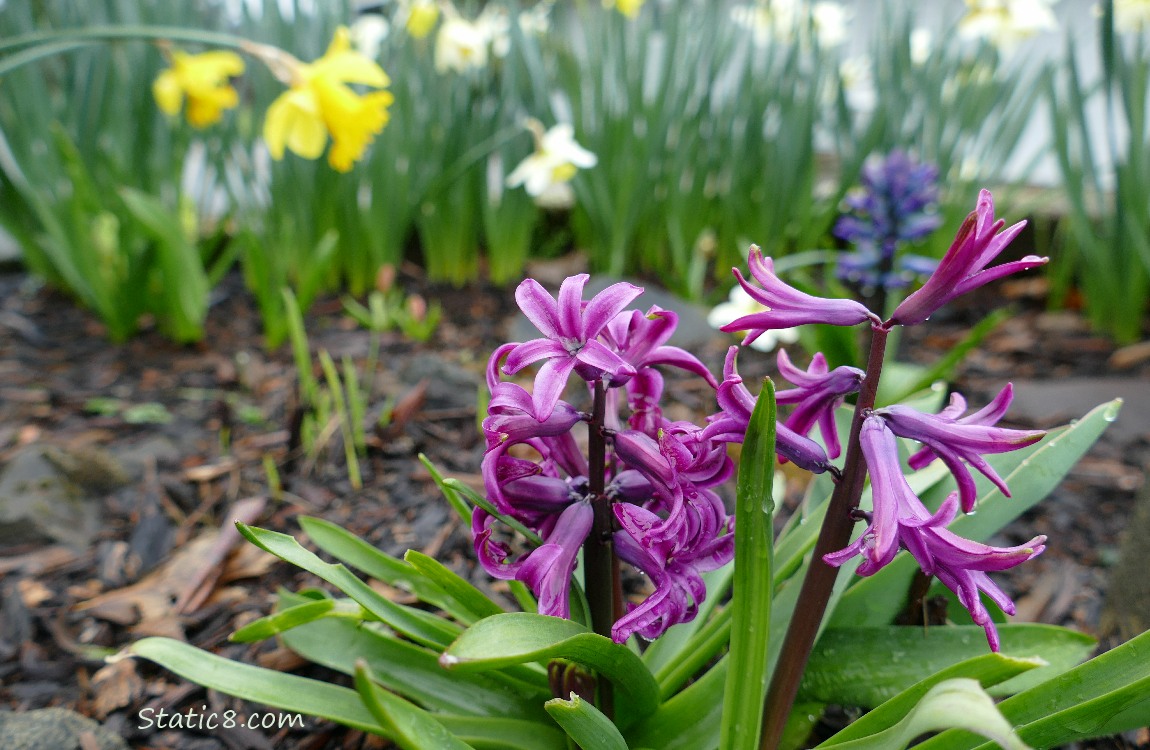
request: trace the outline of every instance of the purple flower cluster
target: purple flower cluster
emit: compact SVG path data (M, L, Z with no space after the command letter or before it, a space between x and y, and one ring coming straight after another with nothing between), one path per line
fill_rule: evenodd
M855 245L855 251L840 255L838 271L840 277L865 288L906 286L915 276L930 274L938 264L933 259L907 254L896 257L899 244L922 240L940 226L941 219L935 211L939 195L938 170L934 165L917 161L904 151L895 150L883 157L870 157L863 167L860 187L848 193L844 201L848 212L839 219L834 228L834 235Z
M676 314L653 306L645 312L626 309L643 290L621 282L584 301L585 274L566 278L556 299L530 278L515 291L520 308L543 334L539 339L500 346L489 360L486 379L492 396L483 426L487 444L481 470L487 495L500 516L519 522L538 536L538 546L520 553L496 534L498 517L480 508L472 516L473 541L482 566L496 578L521 580L536 594L541 614L570 617L570 579L596 521L596 504L609 503L614 553L647 575L655 591L616 620L610 634L619 643L635 634L651 640L675 624L693 620L706 593L701 575L733 559L734 523L714 489L734 474L727 444L743 442L756 401L735 368L738 347L730 347L720 381L692 354L668 343L678 321ZM836 567L859 555L859 575L875 574L905 548L924 570L954 591L997 651L999 639L979 593L1011 613L1014 605L986 574L1016 565L1044 551L1045 536L1016 547L998 548L964 539L947 530L958 510L973 512L976 500L975 468L1008 496L1008 486L983 457L1034 444L1045 433L997 427L1013 397L1009 384L989 405L966 416L966 401L956 394L939 414L926 414L902 405L860 410L863 421L857 446L870 476L872 503L865 532L846 547L823 558ZM1001 231L989 192L984 191L934 275L885 321L857 301L816 297L789 286L774 273L772 261L753 246L749 257L750 281L734 269L741 287L768 309L735 320L724 331L747 331L744 346L768 330L812 323L851 326L868 321L882 335L893 326L917 324L954 297L1004 275L1047 262L1033 256L985 270L1023 225ZM821 352L802 370L780 351L778 373L793 386L777 391L776 401L790 412L777 426L777 457L816 473L840 474L830 462L842 453L834 414L845 398L870 384L865 371L845 365L831 369ZM703 425L667 419L660 406L664 384L657 366L670 366L703 378L714 390L718 409ZM868 169L869 180L906 216L923 211L932 197L921 185L934 177L927 168L906 169L906 157L892 155L887 165ZM928 510L907 483L900 464L896 436L916 440L923 446L908 459L913 470L940 458L954 476L957 488L935 513ZM587 422L607 446L604 476L594 477L574 427ZM584 413L563 398L572 373L596 394L603 416ZM924 215L883 229L903 240L934 228L933 219ZM538 363L532 391L501 378Z
M966 513L975 511L976 487L970 466L977 470L1009 497L1008 486L983 457L988 454L1007 452L1035 443L1046 433L996 427L1009 408L1013 391L1008 384L989 405L965 417L966 401L957 393L939 414L926 414L907 406L895 405L866 412L860 435L861 452L871 481L872 509L866 531L844 549L823 557L828 564L838 566L859 555L858 575L872 575L891 561L900 548L908 550L923 570L954 591L977 623L984 627L991 649L998 650L998 634L980 598L980 591L1010 614L1015 606L986 574L1010 568L1043 552L1046 538L1041 535L1018 547L998 548L961 538L946 529L960 507ZM868 311L846 306L843 300L824 300L792 290L774 274L769 260L751 252L751 272L763 289L755 289L736 271L736 276L747 291L768 306L803 308L802 321L848 326L869 319L879 330L923 322L938 308L962 294L1000 277L1046 263L1047 259L1031 256L989 269L985 268L1025 226L1023 221L1001 232L1004 222L995 219L992 195L982 190L976 208L962 225L952 246L926 283L903 301L885 323ZM838 455L831 412L843 395L857 388L865 373L841 367L829 373L820 354L805 373L792 366L785 354L780 354L779 371L798 387L777 393L778 403L800 402L785 425L802 435L819 423L830 456ZM918 470L937 458L942 460L955 479L957 489L932 515L910 488L900 467L896 436L919 441L923 447L909 458L909 467ZM739 319L723 330L748 330L747 341L772 328L795 324L773 309ZM754 400L736 389L732 351L719 396L729 384L727 414L749 412ZM796 446L790 448L780 428L780 452L803 467L811 462ZM919 206L923 199L904 192L905 207ZM912 225L913 232L924 231L927 221ZM915 180L930 176L921 170ZM890 178L893 172L871 177Z

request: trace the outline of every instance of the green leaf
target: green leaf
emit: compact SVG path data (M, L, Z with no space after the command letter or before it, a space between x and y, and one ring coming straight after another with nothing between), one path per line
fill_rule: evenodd
M356 659L361 658L373 669L382 685L430 710L455 714L539 720L546 720L540 704L551 695L545 683L529 685L496 672L477 674L451 674L438 665L438 653L397 638L371 623L356 623L347 619L326 618L284 633L282 638L286 646L308 660L349 675L353 673ZM286 602L298 601L298 596L288 594L280 598Z
M387 728L393 740L405 750L474 750L469 746L453 734L430 714L417 706L379 688L375 683L369 667L361 661L355 667L355 685L366 706L382 727Z
M439 587L427 579L407 562L383 552L364 540L336 524L319 518L302 516L298 519L301 527L317 547L350 566L384 583L410 592L422 601L444 609L445 595Z
M410 550L404 555L404 560L440 588L455 605L451 611L454 616L466 624L471 624L485 617L504 613L504 609L490 599L477 588L434 559L415 550Z
M572 692L570 700L556 698L548 701L545 705L547 711L551 716L577 744L582 750L629 750L626 741L612 722L594 706Z
M828 628L822 635L811 656L800 690L805 698L827 703L867 707L877 706L918 682L943 669L988 651L984 630L977 626L943 626L926 629L910 626ZM1033 670L1009 684L1016 690L1045 680L1072 667L1086 657L1095 645L1093 639L1081 633L1049 625L1015 624L999 627L1003 654L1022 658L1041 657L1048 665Z
M319 600L311 600L256 620L235 631L230 638L231 641L247 643L265 639L324 617L336 607L336 600L326 598ZM357 604L355 608L356 614L361 611Z
M979 734L994 741L1005 750L1031 750L1014 731L1009 721L999 712L990 696L985 693L975 679L957 678L942 682L931 688L905 718L887 729L869 736L834 745L841 750L899 750L906 747L916 737L924 733L955 727L960 727Z
M123 653L145 658L194 683L237 697L290 712L303 713L327 719L362 731L391 737L365 707L355 691L324 682L232 661L182 642L166 638L153 637L140 640L128 647Z
M1110 735L1150 725L1150 659L1145 658L1150 645L1150 632L1144 634L1052 679L1012 696L999 704L1000 711L1017 729L1021 738L1037 747L1050 748L1074 741ZM922 743L921 750L968 750L975 747L989 750L979 739L962 732L948 731Z
M893 726L910 712L932 687L946 680L957 678L975 679L984 688L996 685L1026 671L1042 666L1046 663L1038 658L1031 659L1010 657L997 653L989 653L969 659L944 669L913 685L853 722L822 744L819 748L835 746L845 742L876 734Z
M725 656L701 677L680 692L661 704L655 712L632 727L624 729L624 734L631 747L657 748L661 750L715 750L719 747L715 727L721 719L726 675L730 662L729 657Z
M304 549L292 536L253 527L237 522L236 526L242 535L258 547L317 576L340 589L378 619L422 645L441 648L450 643L461 630L457 625L425 612L391 602L354 575L344 565L326 563L313 553Z
M984 541L1008 523L1046 497L1116 418L1121 405L1121 398L1096 407L1075 423L1051 431L1038 443L1013 452L987 456L987 461L1006 480L1013 497L1007 498L976 471L975 476L981 495L975 514L961 516L948 528L958 535L977 541ZM831 621L832 626L847 625L881 625L889 623L895 614L903 608L909 583L917 567L910 554L900 554L895 560L873 576L856 580L838 603ZM934 464L907 476L928 508L936 508L953 486L953 480L942 481L925 491L915 486L916 479L921 473L940 470Z
M442 474L428 457L421 453L418 457L420 461L429 472L433 480L462 521L470 528L472 511L456 490L446 485L446 481Z
M627 711L622 724L649 715L658 705L658 687L652 675L633 651L606 638L591 632L578 623L558 618L528 613L508 613L485 618L466 630L443 653L439 662L449 670L482 671L510 665L547 661L561 657L582 664L611 680L619 691L626 696L617 703Z
M728 671L720 732L720 746L732 750L753 750L759 746L763 708L768 682L767 662L773 580L772 566L773 514L774 504L772 494L775 459L776 408L773 383L768 377L763 383L745 439L738 470L735 536L735 574L733 588L730 657L741 668Z

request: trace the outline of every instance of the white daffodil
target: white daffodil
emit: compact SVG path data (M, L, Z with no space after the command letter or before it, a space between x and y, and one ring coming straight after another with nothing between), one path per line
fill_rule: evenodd
M968 8L967 13L959 22L959 35L969 38L985 39L1001 49L1011 49L1021 41L1042 32L1058 30L1058 23L1051 6L1056 0L966 0Z
M378 60L382 44L389 34L390 28L388 21L376 13L365 13L355 20L350 27L350 35L353 47L365 56L373 60Z
M933 51L933 36L931 30L921 27L913 29L910 35L910 55L912 63L916 65L922 65L926 63Z
M487 64L490 39L488 24L467 20L457 14L449 13L445 17L437 35L435 48L434 63L437 71L443 73L449 70L462 73L470 69L484 68Z
M559 123L544 132L542 124L535 120L529 120L527 126L535 136L536 150L519 164L507 178L508 188L523 185L527 192L541 205L554 208L567 207L573 202L574 196L568 183L578 170L594 167L598 157L575 142L572 124Z
M715 329L719 329L741 317L763 311L767 309L748 294L739 284L731 290L727 302L721 303L711 310L707 319L708 324ZM768 353L781 344L792 344L799 340L798 328L785 328L781 329L767 330L751 343L751 348Z
M1139 33L1150 28L1150 0L1114 0L1114 27L1120 33ZM1102 16L1101 2L1094 6L1094 11L1097 16Z
M827 0L811 3L807 0L759 0L753 3L736 5L731 8L730 17L736 25L751 30L756 45L763 46L773 39L789 42L794 41L796 34L804 38L809 24L820 47L829 48L840 45L847 37L847 25L851 12L839 3Z

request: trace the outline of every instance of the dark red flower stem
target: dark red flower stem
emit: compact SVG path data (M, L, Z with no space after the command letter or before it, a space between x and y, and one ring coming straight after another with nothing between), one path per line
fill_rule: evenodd
M609 499L605 493L606 457L605 415L606 405L606 388L601 380L595 383L592 416L589 426L588 463L589 469L589 491L594 512L592 531L583 546L584 584L594 633L610 638L612 625L622 614L622 593L619 562L612 547L613 518ZM609 680L600 678L598 709L613 719L613 687Z
M865 377L856 404L841 478L835 486L802 588L769 687L763 713L762 750L776 750L798 692L798 688L836 580L838 569L823 562L823 555L842 549L848 544L855 521L851 512L857 508L866 478L866 466L861 453L859 437L865 413L874 407L887 341L888 329L874 324Z

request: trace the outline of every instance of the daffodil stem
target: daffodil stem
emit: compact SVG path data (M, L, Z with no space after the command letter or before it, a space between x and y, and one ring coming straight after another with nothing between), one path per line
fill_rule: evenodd
M589 491L594 511L594 520L591 532L583 547L584 563L584 584L594 632L610 639L612 625L621 614L622 592L618 559L613 550L610 500L605 491L606 457L606 441L604 432L606 404L606 389L602 380L595 382L592 415L589 427L588 461L589 471ZM609 717L613 717L613 685L601 675L599 681L599 709Z
M841 478L835 486L802 588L782 646L778 663L772 677L764 707L761 750L776 750L795 700L803 673L832 593L838 570L822 561L824 555L841 549L849 543L854 521L852 513L858 506L866 477L866 467L861 452L859 437L866 412L874 406L886 348L888 330L878 325L873 326L866 374L856 404Z

